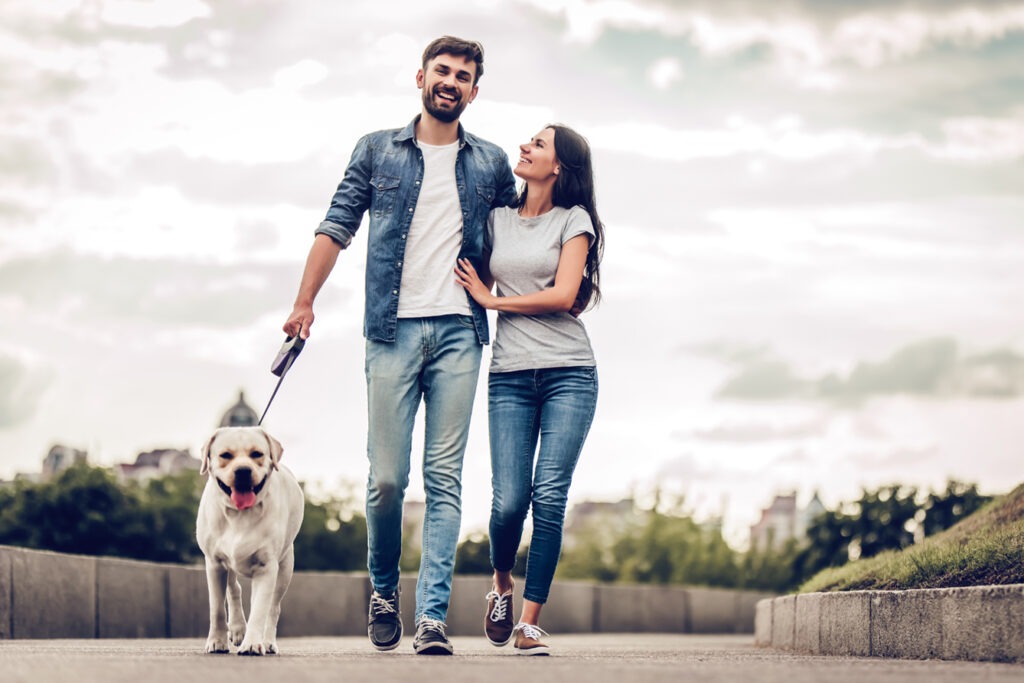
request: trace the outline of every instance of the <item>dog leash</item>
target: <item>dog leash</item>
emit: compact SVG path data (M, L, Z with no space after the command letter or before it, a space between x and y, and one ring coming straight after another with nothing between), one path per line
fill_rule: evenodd
M286 374L300 353L306 341L297 335L294 337L287 337L271 366L271 373L279 377L277 384L259 421L258 426L262 424L262 422L270 407Z

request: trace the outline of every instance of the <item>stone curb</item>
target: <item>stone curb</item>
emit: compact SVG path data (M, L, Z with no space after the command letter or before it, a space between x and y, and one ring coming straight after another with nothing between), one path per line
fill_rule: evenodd
M861 591L799 594L761 600L756 606L755 639L756 645L808 654L928 659L1024 662L1024 583L1014 585L896 591Z
M74 555L0 546L0 638L158 638L205 637L210 624L205 572L202 567ZM770 594L740 591L676 586L610 585L579 581L555 581L545 615L545 627L555 633L643 632L662 633L753 633L756 605ZM279 628L279 636L365 636L370 585L365 572L296 572L283 602ZM447 621L449 635L481 635L490 577L458 575L454 577ZM403 623L410 634L414 629L415 577L401 578ZM249 605L249 581L242 579L243 605ZM517 582L516 605L522 604L522 582Z

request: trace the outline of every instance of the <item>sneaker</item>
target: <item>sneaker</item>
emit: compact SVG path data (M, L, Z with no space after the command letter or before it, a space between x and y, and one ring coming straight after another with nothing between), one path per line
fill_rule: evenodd
M441 621L427 617L421 617L418 623L413 646L416 654L431 655L452 655L453 647L445 633L446 625Z
M513 615L513 594L512 590L500 595L494 586L492 589L485 597L487 601L487 612L485 616L485 634L488 641L495 646L504 646L512 639L514 628Z
M393 594L383 595L374 590L370 598L367 630L370 641L375 648L380 651L392 650L398 646L403 634L403 628L400 615L399 592L397 589Z
M514 647L516 654L523 655L538 655L545 656L549 654L549 648L545 643L541 642L541 637L550 635L537 626L520 622L514 627L515 639Z

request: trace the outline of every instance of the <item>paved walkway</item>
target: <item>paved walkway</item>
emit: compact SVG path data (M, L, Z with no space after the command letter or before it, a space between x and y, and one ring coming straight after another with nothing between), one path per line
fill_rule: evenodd
M389 653L373 652L365 638L300 638L280 640L282 655L260 658L201 654L203 640L0 640L0 680L4 683L258 683L265 680L280 683L337 683L414 681L418 683L627 683L653 681L734 683L738 681L793 683L864 683L957 683L982 680L1020 683L1024 678L1024 664L898 660L867 658L805 656L757 648L751 636L712 636L645 634L613 635L561 635L550 640L557 653L547 658L515 656L510 648L495 649L480 638L453 638L455 657L419 657L412 654L410 638L405 639L399 649Z

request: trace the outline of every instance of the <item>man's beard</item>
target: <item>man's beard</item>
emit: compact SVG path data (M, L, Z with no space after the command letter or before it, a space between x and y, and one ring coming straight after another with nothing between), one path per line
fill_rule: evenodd
M423 103L426 111L438 120L444 123L450 123L458 120L467 103L465 100L459 100L453 104L453 108L449 109L441 108L434 104L434 94L437 89L431 91L423 90Z

